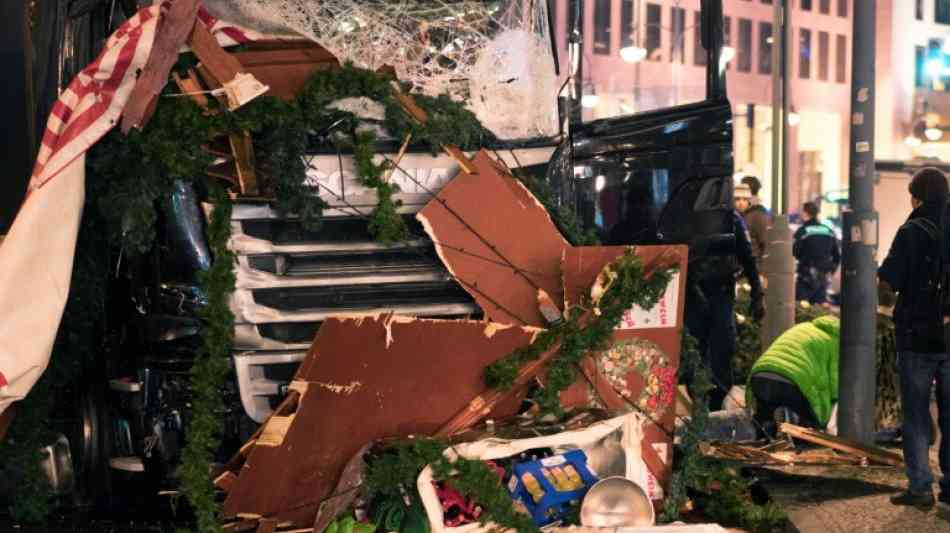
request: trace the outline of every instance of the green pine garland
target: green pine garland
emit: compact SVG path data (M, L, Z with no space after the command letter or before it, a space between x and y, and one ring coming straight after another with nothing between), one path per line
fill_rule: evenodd
M223 421L221 414L225 411L221 390L229 374L234 319L228 300L235 287L234 256L227 246L230 236L231 200L222 187L213 187L211 197L214 207L208 229L210 247L214 257L211 269L200 274L200 281L207 298L207 304L198 311L205 324L201 331L202 347L191 370L192 414L188 427L180 472L183 490L195 512L198 530L204 533L215 533L221 531L218 521L218 509L215 500L215 489L209 475L209 468L220 443Z
M580 307L575 306L564 321L539 334L533 343L526 347L517 349L505 357L487 366L485 370L485 380L490 387L504 390L513 387L519 370L526 363L539 357L544 352L560 342L559 354L548 364L545 385L534 398L545 413L559 413L561 409L559 394L570 386L577 378L576 367L589 353L607 350L612 342L612 334L622 318L623 314L635 304L645 309L652 308L664 292L672 277L673 269L658 269L648 278L644 277L642 262L634 250L630 249L614 263L613 270L617 277L598 304L601 313L585 324L580 324L579 319L583 312Z
M366 469L364 487L371 501L379 496L401 498L404 492L418 501L418 492L414 490L418 476L427 465L431 465L435 481L451 480L452 486L462 494L480 504L484 510L480 520L482 524L493 522L507 530L512 529L520 533L537 533L538 529L530 518L516 511L511 495L499 479L497 473L486 466L482 461L462 458L451 461L442 453L449 447L445 442L433 439L416 439L388 446L370 461Z

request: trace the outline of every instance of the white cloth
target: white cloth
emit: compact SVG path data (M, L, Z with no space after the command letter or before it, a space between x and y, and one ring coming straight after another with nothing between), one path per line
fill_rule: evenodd
M0 414L11 403L24 397L46 369L69 291L75 247L84 200L85 156L80 156L65 167L56 179L33 191L23 205L0 248Z

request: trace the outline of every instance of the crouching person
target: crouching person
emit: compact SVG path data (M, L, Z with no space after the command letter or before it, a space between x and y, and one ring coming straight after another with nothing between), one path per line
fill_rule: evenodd
M750 372L748 391L754 401L754 415L758 425L771 435L776 432L775 411L783 407L794 413L798 425L822 429L826 428L838 396L838 362L840 325L837 317L828 315L795 326L779 336L754 364Z
M926 508L934 506L933 479L929 463L929 443L931 431L930 401L932 386L936 380L941 437L940 464L944 477L941 481L941 501L950 503L950 480L946 478L950 464L950 411L950 359L945 351L940 294L942 272L940 246L941 215L948 195L948 182L940 170L926 167L915 174L909 186L912 211L907 221L898 231L887 256L878 272L880 290L890 289L898 294L893 314L903 415L902 438L906 473L909 480L907 491L890 499L893 504Z

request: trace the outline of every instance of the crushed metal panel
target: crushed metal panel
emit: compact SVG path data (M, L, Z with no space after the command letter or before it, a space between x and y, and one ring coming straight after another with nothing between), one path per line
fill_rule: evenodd
M569 246L540 202L483 149L473 158L478 174L459 173L417 216L427 233L435 243L437 252L445 265L475 299L489 320L505 323L543 327L547 324L538 307L537 299L538 289L543 289L556 303L562 300L560 261L563 250ZM518 274L512 265L523 273Z
M472 399L485 391L482 368L517 348L529 344L539 330L518 327L492 328L483 322L426 320L392 316L334 319L324 322L308 355L299 368L294 383L308 383L292 422L282 432L279 446L254 446L225 503L225 516L254 513L311 527L322 500L330 496L348 460L366 443L383 437L432 434ZM515 397L491 414L494 418L515 415L522 399Z

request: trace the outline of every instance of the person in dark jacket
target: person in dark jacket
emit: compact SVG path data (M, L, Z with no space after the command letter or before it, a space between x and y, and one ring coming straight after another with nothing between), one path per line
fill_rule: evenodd
M950 504L950 429L950 356L946 353L942 318L945 314L940 288L943 276L940 236L941 216L948 197L948 183L942 172L934 168L925 168L915 174L909 186L913 210L905 223L898 231L886 258L878 271L880 289L897 292L897 301L893 312L903 415L902 437L906 471L909 481L907 491L890 499L896 505L910 505L926 508L934 505L932 486L934 479L929 466L930 404L932 385L936 380L941 440L939 457L942 474L940 500Z
M696 266L696 274L687 277L688 287L687 301L685 310L687 329L698 341L698 349L709 372L715 389L708 394L708 405L711 410L719 410L727 394L734 384L733 362L736 352L736 328L734 311L737 279L745 276L751 287L751 307L748 312L753 320L760 321L765 313L762 288L747 229L741 215L733 210L733 227L735 234L735 254L730 256L707 258Z
M800 301L804 300L814 305L824 305L827 301L827 292L831 275L836 271L840 263L840 251L836 235L831 228L822 224L818 217L818 206L812 202L808 202L803 205L804 224L794 233L793 255L797 260L795 298Z
M740 208L738 202L736 207L743 216L750 232L753 254L760 269L766 253L768 244L768 228L771 224L770 216L766 208L762 205L758 195L761 188L761 182L754 176L744 176L740 183L748 188L750 195Z

